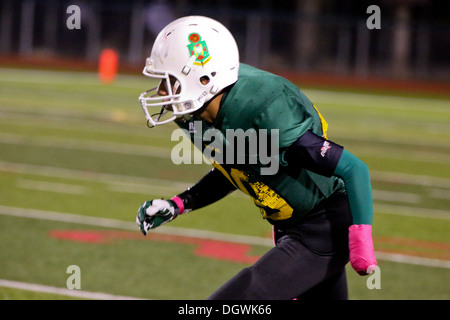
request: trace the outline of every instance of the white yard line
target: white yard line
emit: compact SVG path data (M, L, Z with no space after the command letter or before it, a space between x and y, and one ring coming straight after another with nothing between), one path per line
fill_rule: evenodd
M20 134L10 133L1 133L0 138L0 143L15 145L47 147L74 150L78 150L95 151L122 154L153 157L170 160L172 149L169 147L161 147L146 145L141 145L115 142L98 140L43 136L34 136L32 137ZM362 148L357 154L363 156L395 160L408 159L409 161L430 162L440 164L450 162L450 157L444 153L432 152L421 154L415 154L411 153L405 154L399 153L395 154L381 153L376 150L371 150Z
M376 252L376 258L380 260L384 260L393 262L411 264L432 267L437 267L441 268L450 269L450 261L443 260L437 259L433 259L420 257L416 257L400 254L380 252Z
M422 196L417 194L411 193L400 192L388 191L373 189L373 199L375 200L379 200L404 203L417 204L421 202Z
M81 150L105 152L132 155L155 157L165 159L170 159L171 153L171 149L166 147L158 147L146 145L139 145L124 143L113 142L97 140L87 140L71 138L51 137L35 136L31 137L18 134L2 133L0 137L0 143L16 145L36 146L57 148L75 150Z
M329 103L336 104L337 101L343 100L347 101L344 106L353 106L373 108L384 108L404 110L409 111L414 110L423 111L424 106L435 112L446 113L450 113L448 108L449 101L445 99L435 98L406 97L397 95L380 95L376 93L358 93L306 88L302 89L316 104L325 103ZM95 72L73 72L46 70L14 69L14 74L11 74L11 69L4 68L0 68L0 81L14 83L23 83L57 85L72 85L85 86L87 81L92 86L102 86ZM118 87L137 88L148 81L141 74L131 75L126 75L118 74L118 80L114 85Z
M27 209L0 205L0 215L4 215L18 217L72 223L94 226L121 229L139 232L138 226L134 221L130 222L113 219L79 215L59 212L31 209ZM244 244L266 246L273 246L273 241L267 238L251 236L235 235L217 232L195 229L164 226L164 228L159 228L151 231L157 233L190 237L201 239L207 239L230 242Z
M166 193L180 192L193 184L193 183L160 179L93 172L88 172L81 170L69 169L27 164L0 161L0 172L11 172L49 177L70 179L79 181L98 182L106 183L112 191L119 192L146 194L151 192ZM373 175L376 179L384 181L394 181L409 184L414 184L426 186L435 186L445 188L450 187L450 179L432 177L407 174L402 174L382 172L375 172ZM386 213L413 216L425 217L437 219L450 220L450 211L435 209L409 207L405 206L377 204L376 202L376 208ZM418 201L420 196L412 193L390 192L382 191L374 189L374 200L386 200L404 203L409 203L413 204ZM246 198L247 196L239 192L234 192L229 196L233 197Z
M37 219L89 225L91 226L106 227L121 229L138 231L138 226L133 222L127 222L113 219L93 217L57 212L21 208L4 206L0 206L0 215ZM218 232L193 229L166 226L153 230L152 232L163 234L183 236L201 239L207 239L237 243L269 247L273 247L273 243L272 239L253 236L247 236L227 234ZM450 269L450 261L445 260L416 257L400 254L393 254L380 252L376 252L377 257L381 260L432 267L436 267Z
M382 95L366 93L358 93L335 91L312 89L304 89L303 91L309 96L311 100L318 105L323 104L341 105L344 107L354 106L363 108L397 110L414 111L421 111L423 112L426 107L427 113L428 111L445 114L450 114L449 104L449 100L445 99L433 98L429 99L416 97L406 97L390 95ZM341 103L338 101L346 101Z
M56 287L44 285L15 281L0 279L0 286L5 287L24 290L45 293L62 295L79 298L85 299L104 300L144 300L139 298L125 296L115 295L99 292L93 292L81 290Z
M399 215L413 217L417 217L431 219L450 220L450 211L437 209L419 208L407 206L393 205L386 204L382 204L374 203L374 211L380 212L388 214Z
M76 194L81 195L87 193L87 188L82 186L63 183L59 183L43 181L39 181L26 179L17 179L16 185L18 188L32 190L51 192L57 193L72 194Z
M101 87L105 85L98 81L98 74L95 72L73 72L67 71L45 70L21 69L14 69L14 73L11 73L11 69L5 68L0 68L0 82L18 83L25 84L56 85L87 86L85 85ZM123 88L129 88L138 89L142 86L148 86L148 80L142 74L130 75L119 74L116 81L113 85L114 87Z
M429 197L437 199L442 199L449 200L450 198L450 190L447 190L434 188L429 190Z
M0 172L10 172L14 173L48 177L68 179L81 181L96 182L101 182L111 184L123 183L124 184L147 185L152 185L175 189L181 191L190 186L192 183L177 181L155 178L151 178L104 173L95 172L91 172L83 170L70 169L47 166L10 162L0 161Z
M421 175L405 173L393 172L372 170L370 171L372 179L385 182L406 184L422 186L431 187L435 187L447 189L450 189L450 179L443 177L436 177L425 175Z

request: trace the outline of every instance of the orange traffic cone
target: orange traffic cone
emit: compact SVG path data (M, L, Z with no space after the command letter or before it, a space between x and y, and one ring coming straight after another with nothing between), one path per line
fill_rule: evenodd
M102 83L107 84L111 83L114 81L117 74L119 61L119 56L117 52L113 49L105 49L101 51L99 58L99 65L98 67L99 77Z

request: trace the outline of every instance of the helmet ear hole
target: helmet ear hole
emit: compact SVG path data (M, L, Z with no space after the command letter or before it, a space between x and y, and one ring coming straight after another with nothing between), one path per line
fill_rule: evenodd
M204 77L203 75L200 79L200 83L203 85L207 85L210 81L210 78L209 77L205 75Z

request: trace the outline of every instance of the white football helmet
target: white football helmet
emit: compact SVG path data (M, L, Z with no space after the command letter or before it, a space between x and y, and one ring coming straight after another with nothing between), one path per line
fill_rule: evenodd
M160 80L159 85L141 94L139 100L150 127L172 121L178 117L193 113L198 110L224 88L236 82L238 78L239 60L238 48L234 38L227 28L217 21L203 16L189 16L175 20L164 28L157 37L154 43L151 54L147 59L143 74L151 78ZM151 112L148 108L156 108Z

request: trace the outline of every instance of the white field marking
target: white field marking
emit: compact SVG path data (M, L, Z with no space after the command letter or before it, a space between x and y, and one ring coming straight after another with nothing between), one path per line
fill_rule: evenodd
M420 175L405 173L382 171L371 170L370 172L372 179L385 182L406 184L423 186L428 187L437 187L446 189L450 189L450 179L442 177L436 177L424 175Z
M133 222L127 222L113 219L92 217L65 213L21 208L4 206L0 206L0 214L10 216L55 221L88 225L92 226L116 228L126 230L134 230L139 233L138 226ZM182 236L201 239L206 239L236 243L269 247L273 247L273 240L268 238L252 236L235 235L211 231L184 228L165 226L152 230L153 233ZM392 254L380 252L375 252L378 259L409 264L413 264L431 267L436 267L450 269L450 261L437 259L431 259L399 254Z
M87 140L70 138L48 137L31 137L18 134L12 134L2 133L0 137L0 143L19 145L27 145L48 147L78 150L83 150L105 152L132 155L155 157L165 159L170 159L171 149L166 147L158 147L146 145L139 145L104 141L98 140Z
M174 188L155 185L142 184L121 182L109 182L109 188L111 191L124 193L141 194L145 195L154 194L166 194L175 193L181 191ZM381 200L385 201L394 202L416 204L420 202L422 198L421 196L417 194L400 192L385 191L373 189L373 196L374 200ZM229 196L232 197L244 198L249 199L249 196L241 192L237 191L230 194Z
M151 184L147 183L147 184L127 182L123 182L107 181L110 189L115 192L139 194L169 194L179 192L180 190L174 187ZM36 181L24 179L20 179L16 182L19 188L63 193L76 194L83 194L87 192L85 187L61 183L57 183L41 181ZM394 202L409 203L415 204L421 201L421 196L416 194L390 191L384 191L373 189L373 196L375 200L382 200ZM234 192L229 196L236 196L242 198L248 198L248 196L240 192Z
M181 191L171 187L167 187L155 185L149 185L133 183L119 182L109 182L110 190L116 192L139 194L145 194L143 195L154 194L163 194L177 192ZM420 195L411 193L397 192L385 191L373 189L373 196L374 200L380 200L392 202L407 203L416 204L420 202L422 198ZM238 191L230 194L229 196L250 199L248 195Z
M376 252L376 258L382 260L401 263L411 264L424 266L437 267L441 268L450 269L450 261L437 259L418 257L409 256L401 254L390 253L380 252Z
M68 179L81 181L94 182L99 182L107 184L112 191L117 192L144 194L148 195L150 193L160 194L167 193L167 195L181 192L192 185L192 183L154 178L147 178L94 172L90 172L79 170L51 167L37 165L21 164L0 161L0 172L11 172L21 174L27 174L35 176L39 176ZM248 196L240 192L234 192L229 196L248 199Z
M374 203L374 211L376 211L387 214L398 215L423 218L432 219L450 220L450 211L446 210L433 209L423 208L419 208L406 206L392 205Z
M121 182L107 181L111 190L115 192L139 194L169 194L179 192L180 190L174 187L151 184L147 183L147 184L127 182ZM58 183L43 181L39 181L24 179L19 179L17 182L17 188L26 189L71 194L87 194L86 187L73 185L64 183ZM394 202L409 203L415 204L419 203L422 197L416 194L399 192L377 190L373 188L373 196L375 200L382 200ZM234 192L229 196L237 196L241 198L248 198L248 196L240 192Z
M67 169L36 165L24 164L0 161L0 171L43 176L85 181L94 182L100 182L108 184L113 191L126 192L135 192L143 195L147 190L163 191L172 193L181 191L192 185L192 183L177 181L112 174L93 172L88 172L81 170ZM450 211L432 209L407 207L391 205L378 205L378 207L391 214L395 214L424 217L448 220L450 216ZM427 186L439 186L444 187L450 185L450 179L404 174L399 174L398 179L404 183L421 185L425 182ZM233 192L230 196L235 197L246 198L247 196L238 192ZM384 176L386 173L386 179L390 177L389 173L376 172L375 176L380 175ZM394 181L398 181L394 177Z
M91 78L93 83L96 83L99 87L101 84L96 76L95 72L71 72L61 71L43 70L21 69L16 69L0 68L0 81L16 83L60 84L71 84L86 85L81 80L86 81L86 78Z
M450 200L450 190L446 190L434 188L430 190L429 191L429 197L433 198L438 199Z
M450 101L445 99L431 98L407 97L388 95L385 94L381 95L377 94L344 92L310 89L303 90L320 109L320 104L326 104L341 105L346 107L351 106L380 109L413 111L432 112L447 114L450 114L450 108L449 110Z
M54 121L36 122L36 115L31 115L25 112L21 113L16 109L7 109L8 115L1 111L6 109L0 106L0 123L12 124L17 127L52 129L66 131L82 131L84 132L108 134L114 136L120 135L129 137L130 139L139 138L143 138L148 139L148 128L145 126L144 130L138 130L143 128L141 120L139 123L140 126L137 131L135 125L124 126L122 123L120 126L111 126L109 122L98 121L94 127L92 123L93 118L88 121L78 118L71 117L65 121ZM151 131L151 138L162 138L166 139L168 136L168 131ZM439 143L436 143L436 147L438 147ZM34 130L37 132L40 130Z
M445 148L450 149L450 144L446 144L440 141L436 141L435 139L426 140L428 139L420 139L422 140L407 138L403 138L396 136L382 136L384 137L377 136L375 137L371 135L363 136L365 135L359 134L358 136L352 135L346 127L338 135L336 132L336 128L334 135L339 137L341 139L349 140L358 142L362 142L366 144L373 142L377 143L407 146L420 148L423 147L435 147L438 151L443 153L445 152Z
M122 132L128 136L134 136L143 137L142 131L137 131L129 128L117 127L113 129L107 127L99 128L97 126L93 127L91 122L79 118L74 118L70 116L74 114L74 110L67 114L62 114L60 110L51 109L46 111L44 115L49 116L53 115L62 116L66 116L70 122L61 123L60 121L56 122L36 123L35 121L36 115L28 113L24 110L18 110L14 108L0 107L0 113L1 115L0 122L9 124L13 121L15 126L36 127L52 128L62 130L73 129L94 132L105 132L115 134ZM409 146L415 146L419 148L424 147L435 147L438 151L443 147L442 142L433 140L429 141L425 139L415 139L395 137L383 137L361 136L357 137L353 135L349 135L347 130L340 132L339 137L356 141L369 142L371 141L383 143L408 145ZM151 136L167 137L167 132L159 131L153 131ZM441 136L449 131L444 129L440 134ZM434 124L432 129L436 130L436 124ZM79 112L79 116L83 115L83 112ZM115 111L111 110L112 114Z
M422 154L404 153L405 154L399 153L396 154L392 153L385 153L378 150L373 150L365 149L361 148L358 152L358 156L362 156L381 159L398 160L405 160L405 159L409 162L420 162L442 164L446 164L450 162L450 156L445 153L430 152Z
M92 172L81 170L70 169L28 164L24 164L0 161L0 171L16 173L58 178L93 182L112 183L132 183L142 185L155 185L177 190L181 191L192 185L187 182L176 181L154 178L149 178L106 173Z
M26 179L18 179L16 183L17 187L24 189L52 192L70 194L76 194L81 195L87 193L87 188L83 186L74 185L63 183L59 183L43 181L30 180Z
M359 93L312 89L302 89L316 104L323 103L329 103L336 104L337 101L345 101L345 106L351 105L356 106L374 108L383 108L405 110L416 110L423 111L426 105L427 111L431 110L437 112L450 113L449 107L449 101L445 99L433 98L405 97L393 95L364 93ZM16 69L0 68L0 81L18 83L47 84L51 85L68 84L72 85L85 86L87 80L90 86L95 85L102 86L95 72L74 72L24 69ZM130 88L136 88L136 85L145 85L149 81L141 75L125 75L119 74L114 86Z
M48 70L16 69L0 68L0 81L4 82L17 83L39 84L50 85L61 85L84 86L88 85L92 86L105 87L98 79L98 74L95 72L75 72ZM144 89L148 85L149 81L142 75L130 75L118 74L117 79L112 86L122 88L131 88L135 89L142 85Z
M420 202L422 198L423 197L417 194L400 192L387 191L372 189L373 195L373 199L376 200L382 200L386 201L395 202L407 203L416 204Z
M51 137L31 138L16 134L12 134L2 133L0 137L0 142L9 144L36 145L50 147L70 149L88 150L99 151L132 155L137 155L155 157L169 160L171 149L166 147L157 147L151 146L90 140L74 139ZM413 184L427 186L434 186L446 188L450 188L450 179L437 177L391 172L373 170L371 173L374 179L391 182L405 182L409 184ZM422 161L431 161L425 156L421 156L411 160ZM439 163L447 163L447 161L441 157L433 161ZM402 157L384 155L383 158L398 159ZM370 156L377 157L378 155L370 152Z
M50 211L12 207L0 205L0 215L4 215L18 217L62 222L80 224L93 226L135 231L140 232L136 222L128 222L115 219L87 216ZM235 235L217 232L177 227L163 226L165 227L152 230L152 233L159 233L163 234L183 236L201 239L208 239L242 244L246 244L264 246L273 246L272 239L253 236Z
M126 193L139 194L147 195L152 194L172 194L183 191L169 186L161 186L153 184L142 184L126 182L108 182L109 189L114 192Z
M342 105L372 108L397 109L403 110L432 111L440 113L450 113L449 107L450 103L448 99L432 98L406 97L395 95L378 94L374 93L357 93L315 89L302 89L317 103L331 103L336 104L336 101L343 100ZM0 68L0 81L18 83L32 83L53 85L68 84L75 86L85 86L87 80L90 86L102 86L94 72L72 72L32 70L18 70L14 69ZM135 88L141 86L148 86L147 80L141 75L125 75L119 74L117 81L112 85L115 87Z
M103 182L109 185L110 190L117 192L143 194L148 194L152 193L159 194L169 194L179 192L190 186L189 183L175 182L168 180L143 178L110 174L103 174L99 173L89 174L83 171L50 167L23 164L9 163L0 161L0 171L14 172L21 173L62 178L75 179L85 181ZM385 200L394 202L409 203L414 204L420 202L421 196L416 194L408 193L384 191L373 189L374 200ZM229 196L243 198L247 198L247 196L240 192L234 192ZM27 188L26 184L21 184L21 188Z
M131 155L154 157L168 160L171 156L171 147L158 147L146 145L139 145L123 143L103 141L99 140L87 140L71 138L49 137L39 137L37 136L31 137L18 134L2 133L0 137L0 143L19 145L39 146L75 150L82 150L104 152ZM435 163L449 163L450 157L443 154L433 153L423 154L391 154L381 153L377 151L370 151L361 149L357 154L377 158L399 160L407 158L408 161L430 162Z
M99 292L93 292L81 290L72 290L70 289L51 286L36 284L0 279L0 286L5 287L24 290L36 292L47 293L67 296L85 299L104 300L145 300L141 298L130 297L126 296L115 295Z
M150 194L171 194L180 193L181 189L179 189L169 186L164 186L152 184L144 184L128 182L116 182L108 181L109 189L114 192L128 193L137 194L149 195ZM248 195L247 195L242 192L236 190L236 191L229 194L229 197L236 197L241 198L250 199Z

